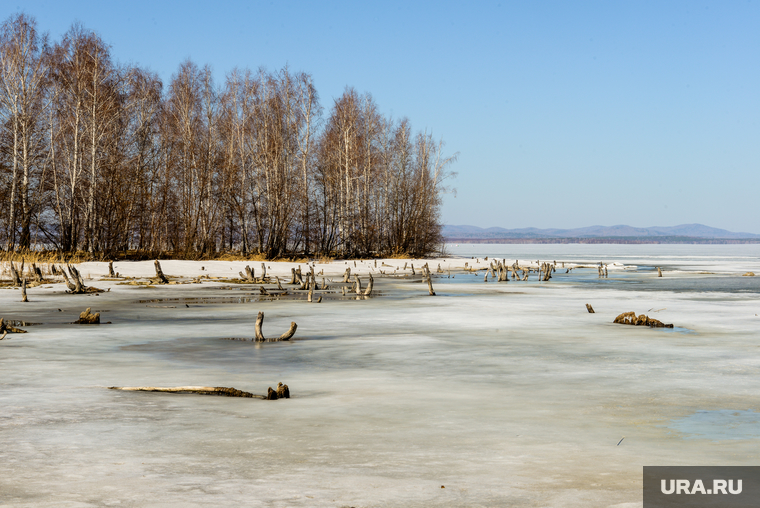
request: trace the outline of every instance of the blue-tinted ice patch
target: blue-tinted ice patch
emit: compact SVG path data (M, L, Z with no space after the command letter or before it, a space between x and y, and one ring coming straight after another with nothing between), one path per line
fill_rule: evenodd
M747 439L755 439L760 438L760 413L749 410L702 410L686 417L674 420L668 427L685 435L684 439L707 439L715 441L722 440Z

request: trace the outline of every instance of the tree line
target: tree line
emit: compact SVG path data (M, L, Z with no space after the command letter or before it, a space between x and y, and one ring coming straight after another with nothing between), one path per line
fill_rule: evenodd
M425 256L441 244L440 206L453 156L444 156L442 143L427 132L414 132L408 119L395 120L381 114L371 95L347 88L325 113L310 74L284 68L277 71L233 69L222 84L215 83L209 66L201 67L189 60L181 63L166 87L155 73L134 65L115 64L109 47L97 33L75 23L58 42L39 32L34 17L16 13L0 27L0 237L4 250L44 248L66 252L83 251L104 256L169 254L180 257L210 257L229 251L275 258L293 254L357 256L404 254Z

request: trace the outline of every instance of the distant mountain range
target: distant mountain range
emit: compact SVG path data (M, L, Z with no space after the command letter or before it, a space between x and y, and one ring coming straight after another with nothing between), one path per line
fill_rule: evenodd
M572 229L546 229L530 228L508 229L496 227L487 228L465 225L447 225L443 227L443 235L450 241L454 240L464 242L471 240L480 243L486 240L503 240L512 242L516 240L537 241L546 240L575 239L579 241L586 239L596 243L605 238L620 241L664 243L681 243L689 239L712 240L760 240L760 235L756 234L730 231L698 224L685 224L671 227L654 227L638 228L625 225L605 226L594 226Z

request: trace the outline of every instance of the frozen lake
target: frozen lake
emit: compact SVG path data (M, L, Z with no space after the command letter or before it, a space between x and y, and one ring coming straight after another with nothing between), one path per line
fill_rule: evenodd
M535 506L566 507L641 507L641 477L643 465L757 465L760 451L760 277L741 277L748 270L760 274L760 245L574 245L451 245L448 250L453 257L429 262L433 270L440 263L445 273L432 281L438 296L431 297L419 278L385 277L405 260L387 261L394 268L339 262L316 266L335 281L348 265L364 278L371 269L379 295L369 299L327 298L321 303L260 298L257 285L232 285L220 280L184 285L140 287L99 280L107 271L106 264L86 263L80 267L89 284L111 290L98 296L65 294L62 283L29 289L30 303L21 303L19 290L0 288L0 318L39 323L0 342L0 504L23 507L168 506L336 507ZM476 276L459 270L486 256L512 262L558 261L552 281L483 282L483 269ZM279 381L289 384L292 399L277 400L109 391L107 386L229 386L260 394ZM199 272L233 276L245 263L165 262L166 274L196 276ZM265 311L264 334L277 336L297 321L296 341L264 344L222 339L251 336L258 311ZM672 331L612 324L614 317L630 310L676 325ZM113 324L82 326L69 324L88 306ZM151 275L152 263L114 263L122 275ZM567 274L559 267L599 263L609 263L609 278L599 279L595 268L577 268ZM271 264L272 273L287 275L294 264Z

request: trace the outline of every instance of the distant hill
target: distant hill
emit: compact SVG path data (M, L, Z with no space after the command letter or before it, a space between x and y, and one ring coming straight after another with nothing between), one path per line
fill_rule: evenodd
M488 239L519 240L580 239L599 240L606 238L622 241L639 243L647 240L659 243L681 243L689 239L730 240L760 240L760 235L756 234L740 232L733 232L700 224L685 224L671 227L655 227L637 228L626 225L604 226L594 226L572 229L546 229L530 228L508 229L496 227L487 228L465 225L447 225L443 227L443 234L447 239L465 242L469 240L481 242Z

